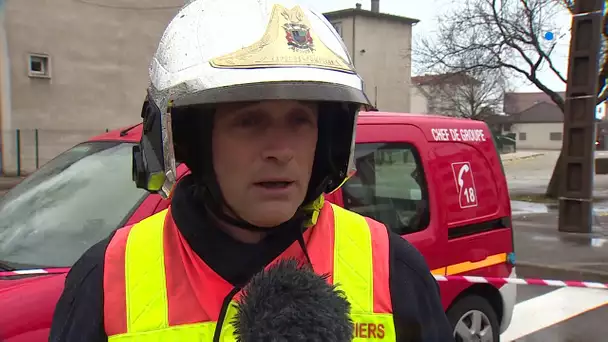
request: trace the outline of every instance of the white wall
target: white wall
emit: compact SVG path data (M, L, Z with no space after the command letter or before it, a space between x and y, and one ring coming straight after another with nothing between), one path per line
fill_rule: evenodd
M550 133L555 132L563 132L563 123L521 123L517 124L513 124L511 128L511 133L517 133L517 149L539 149L558 150L562 148L562 141L554 141L550 140ZM526 140L520 140L521 133L526 133Z
M420 89L416 85L412 85L410 89L410 104L411 108L409 112L419 114L429 114L428 107L428 101L426 97Z

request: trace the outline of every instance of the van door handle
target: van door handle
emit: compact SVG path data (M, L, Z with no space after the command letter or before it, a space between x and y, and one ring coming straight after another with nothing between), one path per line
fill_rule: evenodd
M485 253L474 254L471 260L470 261L471 263L475 263L483 261L487 259L488 258L488 254L487 252Z

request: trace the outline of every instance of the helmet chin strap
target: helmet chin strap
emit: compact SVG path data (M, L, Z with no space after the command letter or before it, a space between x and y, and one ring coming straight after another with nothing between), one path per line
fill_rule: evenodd
M297 210L293 217L286 221L274 227L261 227L250 223L241 217L225 200L216 182L210 182L213 184L203 184L211 201L203 201L206 207L215 218L227 224L246 230L254 232L266 232L275 231L289 225L291 222L298 221L306 222L308 218L315 215L316 208L312 208L309 203L303 203ZM316 195L317 193L320 195L313 196L313 202L322 194L324 189L329 181L328 177L312 191ZM229 211L231 215L226 213L225 208ZM313 217L313 221L316 221L316 217Z

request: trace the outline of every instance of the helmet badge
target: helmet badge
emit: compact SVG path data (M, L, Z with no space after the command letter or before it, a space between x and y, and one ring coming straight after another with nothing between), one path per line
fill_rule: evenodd
M305 24L292 23L288 23L283 26L286 32L286 37L288 44L292 50L296 50L302 52L308 51L310 52L314 51L314 46L312 37L311 37L309 28Z
M215 68L260 68L283 67L310 67L341 71L355 74L354 66L348 60L325 45L322 39L337 39L332 35L325 33L325 37L319 37L318 33L313 30L309 19L302 8L298 6L290 9L275 4L270 15L266 30L260 40L251 45L225 55L213 58L208 62Z
M313 52L314 50L313 40L310 32L310 28L303 22L304 17L302 11L290 11L284 8L282 15L286 21L283 27L286 33L286 38L289 46L293 51L304 52Z

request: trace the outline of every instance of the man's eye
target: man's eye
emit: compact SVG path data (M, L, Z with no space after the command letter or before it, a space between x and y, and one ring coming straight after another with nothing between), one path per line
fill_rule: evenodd
M261 121L259 118L252 116L246 116L237 120L237 125L243 127L250 127L258 125Z
M314 123L312 118L310 116L306 115L300 115L302 116L297 116L293 118L293 122L296 124L312 124Z

